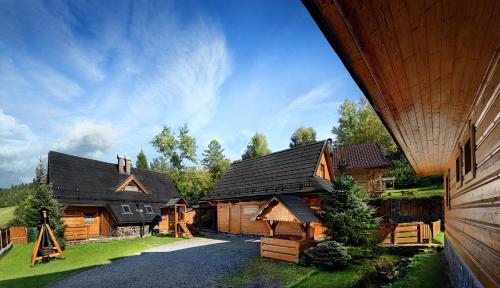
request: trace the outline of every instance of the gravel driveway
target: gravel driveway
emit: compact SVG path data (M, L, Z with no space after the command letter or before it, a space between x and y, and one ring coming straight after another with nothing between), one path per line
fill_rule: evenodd
M214 234L214 235L185 240L143 251L140 255L132 256L117 260L109 264L90 269L55 283L49 287L166 287L223 287L225 279L234 274L242 271L246 260L259 255L259 246L258 239L244 236L232 237L226 237Z

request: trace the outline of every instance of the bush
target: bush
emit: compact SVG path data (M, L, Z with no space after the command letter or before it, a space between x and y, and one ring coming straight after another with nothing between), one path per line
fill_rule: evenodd
M347 266L352 257L349 254L348 249L338 242L334 241L324 241L316 246L308 249L303 253L302 257L301 262L306 265L314 265L319 266L330 269L341 268Z

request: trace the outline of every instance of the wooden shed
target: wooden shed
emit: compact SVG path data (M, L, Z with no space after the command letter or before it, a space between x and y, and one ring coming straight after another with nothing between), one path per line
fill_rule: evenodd
M267 201L256 214L252 217L252 221L264 221L268 227L270 236L261 238L260 252L262 257L275 259L298 263L300 255L304 250L314 245L315 241L313 240L314 230L310 224L313 222L320 222L313 209L299 197L288 195L278 195ZM300 236L294 235L276 234L276 228L279 223L288 223L298 227L302 232Z

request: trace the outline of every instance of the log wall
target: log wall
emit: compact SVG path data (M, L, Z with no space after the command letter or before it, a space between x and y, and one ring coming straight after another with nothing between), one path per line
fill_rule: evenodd
M448 160L447 169L444 174L445 194L445 226L447 242L451 244L455 251L449 254L450 263L455 263L458 255L484 286L500 287L500 200L500 145L500 101L499 92L500 84L499 53L497 49L496 56L492 63L472 107L466 124L461 131L457 142Z

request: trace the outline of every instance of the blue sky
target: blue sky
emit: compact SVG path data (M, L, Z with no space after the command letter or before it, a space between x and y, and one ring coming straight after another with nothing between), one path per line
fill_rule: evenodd
M0 187L32 180L35 160L53 150L111 162L116 162L116 153L134 158L142 147L150 160L157 155L149 143L165 124L175 128L187 122L197 141L199 157L211 139L219 139L229 159L238 159L254 133L259 132L266 134L271 151L286 149L292 132L299 126L312 126L318 133L318 140L332 137L330 128L337 123L338 109L344 99L359 99L361 93L300 1L33 1L3 1L0 10Z

